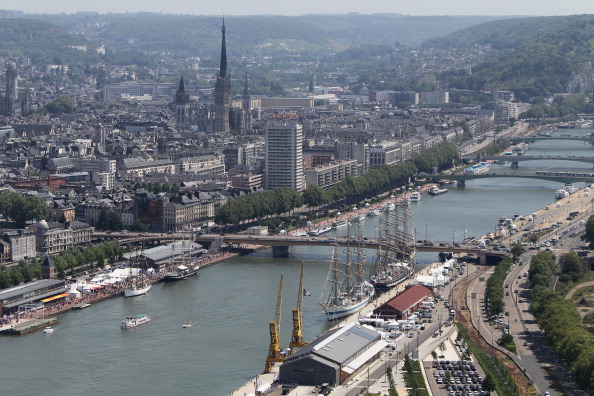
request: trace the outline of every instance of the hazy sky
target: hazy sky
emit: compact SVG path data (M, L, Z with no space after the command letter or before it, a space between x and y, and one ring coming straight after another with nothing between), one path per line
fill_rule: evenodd
M280 15L323 14L338 14L356 12L364 14L379 13L398 13L412 15L551 15L594 14L594 1L588 0L435 0L373 0L369 1L357 0L305 0L297 1L275 0L231 0L213 1L205 0L199 1L177 0L97 0L93 1L85 0L3 0L0 9L20 10L29 13L72 13L80 11L95 11L103 13L111 12L116 13L146 11L170 14L227 15L275 14Z

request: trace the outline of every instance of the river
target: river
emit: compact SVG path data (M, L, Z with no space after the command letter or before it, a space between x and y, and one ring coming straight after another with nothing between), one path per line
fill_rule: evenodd
M291 333L291 311L296 303L300 264L305 263L305 288L312 296L304 297L303 330L305 340L314 338L330 326L317 305L325 281L331 249L322 247L292 247L289 259L272 259L270 250L263 250L200 270L198 277L181 282L155 285L146 296L129 299L115 298L98 303L86 309L62 315L53 335L39 332L19 337L0 337L0 366L2 370L2 394L19 395L43 394L49 395L112 394L145 395L162 394L207 396L228 394L263 370L269 342L268 325L274 316L280 273L285 274L281 344L287 346ZM499 217L520 213L527 214L554 201L554 190L562 186L558 183L543 180L501 178L469 181L465 187L450 186L448 193L433 197L424 194L420 202L411 204L413 223L419 238L437 241L460 241L466 236L480 236L494 230ZM592 147L577 141L534 142L526 155L592 155ZM565 161L520 162L521 169L569 169L592 170L591 165ZM152 322L134 329L120 330L119 325L124 315L146 313L152 316ZM368 217L362 225L364 235L374 238L379 219ZM417 256L420 267L436 261L436 253L424 253ZM571 130L572 135L593 133L592 129ZM194 324L192 328L183 329L182 324L190 319ZM373 260L373 251L368 251L368 262Z

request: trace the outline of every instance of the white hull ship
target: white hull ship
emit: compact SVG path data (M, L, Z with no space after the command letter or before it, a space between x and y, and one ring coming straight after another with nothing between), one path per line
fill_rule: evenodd
M124 290L124 297L133 297L137 296L144 295L149 291L152 285L150 284L139 284L141 283L131 286L131 287Z
M449 192L447 188L440 188L436 186L435 186L430 189L429 194L434 196L437 195L438 195Z
M370 282L378 292L383 292L391 289L411 276L414 270L415 258L414 244L415 244L414 236L409 229L410 225L409 222L411 215L406 206L400 205L395 212L386 212L380 222L379 238L380 244L377 253L375 264L372 269L370 275Z
M138 314L140 315L134 315L128 316L122 321L121 326L122 329L126 329L136 327L146 323L150 322L151 320L150 316L142 314Z
M309 234L311 236L318 236L322 234L330 232L332 229L332 227L330 226L321 226L310 231Z
M332 223L331 227L332 229L336 229L344 227L349 225L349 221L347 220L340 220L333 223Z
M332 260L329 268L327 281L324 288L324 292L329 292L324 300L324 293L319 302L329 321L336 320L354 313L358 312L370 302L374 295L374 287L370 283L363 279L365 262L362 249L358 246L357 251L357 261L354 269L351 260L351 252L349 247L347 249L345 262L341 265L337 255L337 247L334 248Z
M413 202L419 202L421 200L421 196L420 192L416 191L413 191L410 197L410 201Z

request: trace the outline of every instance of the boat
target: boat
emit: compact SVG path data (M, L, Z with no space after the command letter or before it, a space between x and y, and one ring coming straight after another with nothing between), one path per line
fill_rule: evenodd
M325 233L329 232L333 229L332 228L331 226L320 226L310 231L309 234L311 236L318 236Z
M341 262L338 257L337 250L339 246L334 247L332 258L329 268L327 278L322 296L318 303L321 307L329 321L335 320L349 315L358 312L370 302L374 295L374 289L373 285L364 279L365 269L364 253L359 242L356 252L356 264L353 269L351 248L347 247L345 260Z
M511 150L518 155L521 155L525 153L528 149L528 144L524 142L520 142L522 143L519 143Z
M355 222L360 222L366 219L366 214L364 213L359 213L350 221Z
M54 332L56 330L50 326L47 326L43 331L43 333L50 334Z
M407 206L411 203L411 199L408 197L404 197L399 201L399 205L402 206Z
M135 327L147 323L151 321L151 317L145 314L140 314L136 315L132 315L128 316L123 320L121 324L121 328L124 329Z
M381 211L378 209L373 209L369 212L369 216L379 216L381 215Z
M434 196L437 195L445 193L449 192L447 188L439 188L438 186L434 186L429 190L429 194Z
M407 206L399 206L395 212L390 212L385 214L380 221L379 234L379 246L377 250L376 259L371 269L369 278L370 282L379 293L390 290L410 277L414 270L415 260L415 238L413 234L410 230L410 222L411 214Z
M152 285L144 279L138 279L133 281L132 285L124 290L124 297L133 297L137 296L144 295L149 291Z
M291 234L294 236L301 237L306 237L308 236L307 232L301 231L297 231Z
M332 229L336 229L344 227L349 225L349 221L347 220L338 220L340 221L333 222L331 226Z
M566 183L564 186L564 188L568 193L570 195L578 191L579 189L574 186L570 183Z
M191 328L192 326L192 322L190 321L185 322L182 326L182 328Z
M391 211L395 210L396 206L394 203L395 202L389 202L385 204L384 204L382 208L383 213L384 212L387 211Z
M475 165L473 165L465 169L464 170L464 174L483 174L489 172L490 168L491 168L491 164L486 162L482 162Z
M419 202L421 199L421 195L419 191L414 191L411 193L410 200L412 202Z
M555 192L554 198L557 200L559 200L569 196L569 192L565 189L557 189Z
M180 280L184 280L192 276L196 275L199 269L199 266L195 260L191 257L192 253L192 240L181 240L178 245L172 245L172 249L180 248L181 252L168 267L168 270L166 271L162 280L165 282L171 282Z

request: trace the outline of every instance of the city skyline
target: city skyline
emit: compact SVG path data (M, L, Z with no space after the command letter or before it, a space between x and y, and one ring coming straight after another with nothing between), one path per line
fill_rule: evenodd
M483 15L504 16L515 15L538 16L582 14L594 13L594 3L589 3L582 0L567 0L563 2L528 0L520 2L507 0L486 3L469 0L454 0L446 2L439 0L427 0L423 2L416 2L381 0L370 3L348 0L341 1L333 0L321 3L316 1L308 0L297 3L274 2L267 0L257 0L253 2L245 2L237 0L230 0L226 2L190 3L178 0L174 0L164 3L160 1L150 0L140 3L127 0L105 0L99 3L82 2L70 0L58 0L51 2L35 0L25 3L15 0L6 0L2 9L22 11L26 13L68 13L85 12L118 13L152 12L168 14L213 15L291 15L359 13L363 14L386 13L395 13L407 15Z

